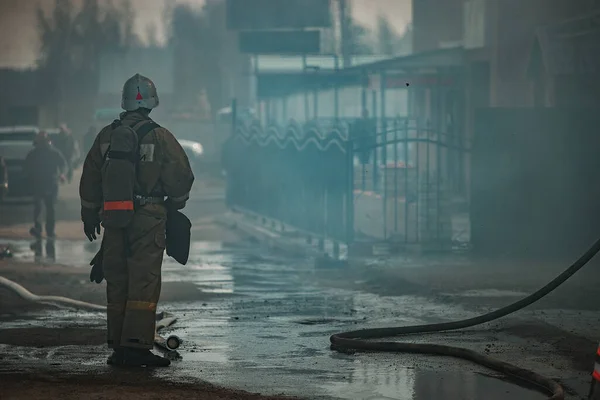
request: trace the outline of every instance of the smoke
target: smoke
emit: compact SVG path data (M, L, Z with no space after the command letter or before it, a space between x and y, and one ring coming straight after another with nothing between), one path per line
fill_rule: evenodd
M36 10L39 5L46 13L51 12L54 4L54 0L1 0L0 5L0 67L26 68L35 66L40 46L37 27ZM140 37L145 39L150 26L154 29L159 43L164 43L166 34L165 5L174 1L156 0L131 0L136 16L134 30ZM204 5L204 0L176 0L177 3L186 3L196 6ZM74 5L79 6L83 0L72 0ZM107 0L100 0L100 4L109 2ZM118 0L113 2L118 4Z

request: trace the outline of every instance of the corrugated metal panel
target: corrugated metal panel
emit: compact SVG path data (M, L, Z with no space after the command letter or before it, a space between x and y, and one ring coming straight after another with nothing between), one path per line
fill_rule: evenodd
M170 50L163 48L143 48L131 50L125 53L119 53L109 54L102 57L100 65L100 84L99 90L100 94L120 93L124 82L136 73L139 73L153 80L156 85L160 97L161 93L173 93L173 55Z

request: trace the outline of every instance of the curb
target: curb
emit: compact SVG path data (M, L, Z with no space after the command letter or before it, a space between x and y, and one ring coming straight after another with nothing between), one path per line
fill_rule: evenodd
M306 237L297 232L289 231L290 235L285 236L276 231L257 224L251 216L243 212L237 212L231 211L226 214L215 217L215 222L233 230L238 230L260 242L268 247L280 250L285 252L292 256L314 258L316 265L323 266L347 264L346 258L342 251L341 257L337 260L334 256L333 245L331 242L325 244L323 250L319 250L318 244L309 243Z

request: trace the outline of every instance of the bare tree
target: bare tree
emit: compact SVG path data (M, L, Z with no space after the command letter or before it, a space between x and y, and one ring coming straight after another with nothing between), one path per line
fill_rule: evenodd
M41 43L41 50L38 64L44 86L42 90L48 97L46 99L57 105L56 111L58 120L63 120L69 115L80 113L90 113L98 90L99 73L98 68L102 56L105 52L124 50L138 41L132 30L133 14L127 11L128 1L116 7L110 3L102 10L98 0L85 0L78 12L70 0L55 0L55 6L51 15L47 16L40 8L37 12Z
M173 48L175 68L175 89L181 102L180 106L196 104L204 91L212 110L216 110L229 104L228 88L233 85L234 77L241 75L240 69L248 64L248 57L239 54L236 33L226 30L226 11L225 2L220 0L208 0L201 10L182 4L175 6L172 10L170 25L170 36L169 45Z
M377 36L378 46L380 54L393 56L392 55L396 54L396 50L399 39L398 34L394 30L391 25L388 18L380 14L377 21Z

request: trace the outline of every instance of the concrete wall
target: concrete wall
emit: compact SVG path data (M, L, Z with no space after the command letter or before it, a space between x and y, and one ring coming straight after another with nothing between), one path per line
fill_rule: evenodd
M493 25L491 65L491 93L490 102L493 107L529 107L534 105L534 83L526 74L534 41L536 29L546 24L556 23L566 19L584 15L594 8L594 3L586 0L492 0L490 9Z

